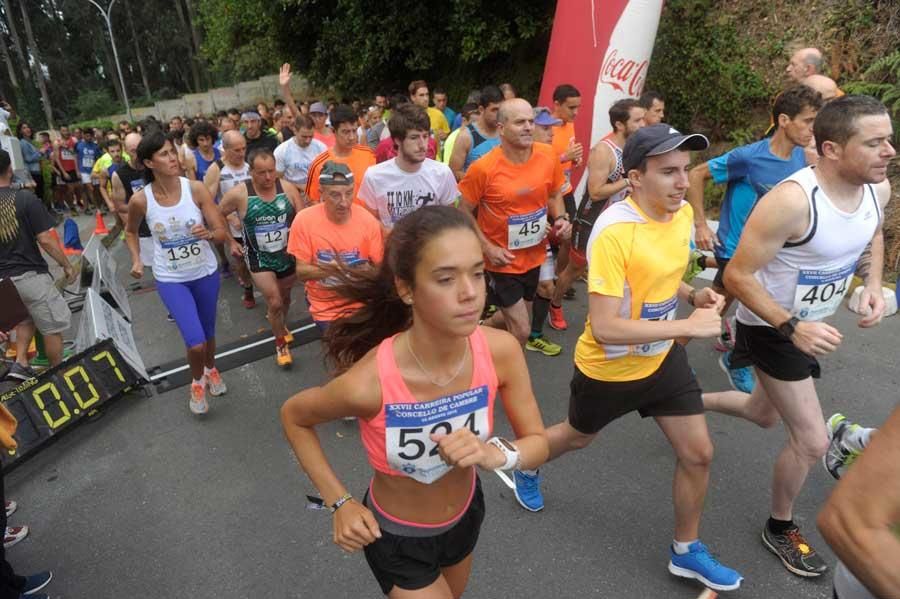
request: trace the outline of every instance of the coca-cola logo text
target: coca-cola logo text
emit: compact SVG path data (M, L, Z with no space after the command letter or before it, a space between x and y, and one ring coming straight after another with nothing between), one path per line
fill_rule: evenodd
M611 49L607 54L600 73L601 82L609 84L616 90L632 97L637 97L642 89L649 61L645 60L641 62L619 58L617 49Z

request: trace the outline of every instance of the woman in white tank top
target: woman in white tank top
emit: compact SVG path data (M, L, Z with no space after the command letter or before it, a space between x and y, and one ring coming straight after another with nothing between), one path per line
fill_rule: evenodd
M227 231L224 219L203 184L182 178L176 149L160 130L147 133L137 148L137 157L146 167L145 174L148 184L133 196L128 206L127 242L132 258L131 275L140 279L143 274L138 238L138 223L145 218L152 234L154 248L152 269L160 297L176 323L187 347L187 357L193 378L189 407L194 414L207 413L206 388L215 396L225 393L226 388L215 366L215 331L216 309L220 281L217 262L210 240L236 245Z

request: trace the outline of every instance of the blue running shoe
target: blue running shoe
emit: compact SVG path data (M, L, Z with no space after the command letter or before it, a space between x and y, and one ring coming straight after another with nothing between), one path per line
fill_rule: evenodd
M720 367L727 376L731 385L735 390L747 393L752 393L756 383L755 378L750 367L731 368L731 356L732 352L728 351L721 355L718 361Z
M542 510L544 506L544 502L540 487L541 478L538 472L533 475L528 474L519 470L514 470L515 492L515 496L519 504L525 509L532 512L537 512Z
M711 589L718 591L727 591L734 590L739 588L743 578L738 572L719 563L709 552L706 546L697 540L689 546L689 553L679 555L670 547L671 558L668 567L670 573L679 577L696 579Z

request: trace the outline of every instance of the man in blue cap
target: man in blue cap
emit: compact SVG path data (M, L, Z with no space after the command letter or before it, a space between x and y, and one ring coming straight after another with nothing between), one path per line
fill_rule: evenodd
M685 198L690 151L704 150L709 142L702 134L684 135L665 123L639 129L626 142L622 154L623 170L631 185L629 195L600 214L587 241L589 313L585 328L575 347L575 364L567 419L547 429L550 452L548 461L574 449L586 448L604 426L632 411L653 419L671 444L676 457L673 497L675 519L674 542L670 545L668 571L677 576L696 579L714 590L737 590L742 580L740 573L719 563L699 539L699 528L708 482L713 449L705 421L702 392L687 359L684 347L673 339L716 337L724 298L710 289L694 289L681 280L688 259L693 213ZM543 509L537 471L515 471L516 498L523 507L533 512ZM688 318L676 318L679 300L695 308Z

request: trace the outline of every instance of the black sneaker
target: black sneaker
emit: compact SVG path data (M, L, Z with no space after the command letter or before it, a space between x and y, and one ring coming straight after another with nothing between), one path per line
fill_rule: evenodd
M23 366L17 362L14 362L5 377L15 379L22 381L26 381L36 377L38 375L34 370L27 366Z
M777 555L788 570L796 575L806 577L819 577L828 570L827 565L824 561L809 544L800 532L798 526L792 526L783 534L775 534L770 531L768 525L765 525L762 535L763 544L772 552Z
M563 299L568 300L574 300L576 297L576 291L574 287L570 287L563 295Z

